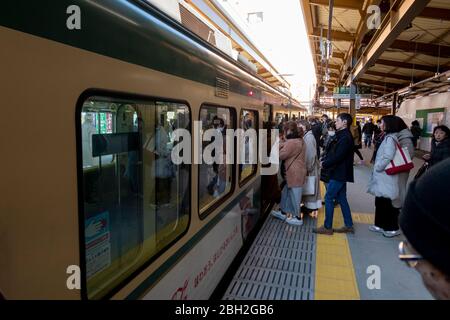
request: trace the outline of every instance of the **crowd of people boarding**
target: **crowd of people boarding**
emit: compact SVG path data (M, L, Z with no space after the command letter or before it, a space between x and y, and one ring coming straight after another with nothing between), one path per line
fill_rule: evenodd
M386 237L400 236L399 215L405 201L408 181L413 164L418 138L417 122L413 122L410 129L401 117L387 114L375 123L370 119L362 126L347 113L340 113L334 122L325 114L320 119L313 117L291 121L285 120L278 124L280 131L280 144L279 148L281 185L281 196L278 210L272 210L271 215L291 225L302 226L304 217L317 215L318 210L325 204L325 223L313 231L320 234L331 235L335 232L342 233L355 233L350 206L347 199L347 183L354 183L354 165L359 164L354 161L354 153L361 159L360 164L366 164L359 150L363 148L372 149L372 172L366 191L374 196L375 208L375 223L369 227L370 231L379 233ZM425 170L450 156L450 132L448 127L441 125L434 128L431 153L423 155ZM344 218L345 227L333 229L334 208L339 205ZM321 196L320 181L324 183L326 191L325 196ZM400 164L394 165L400 155L404 156Z
M450 177L450 129L444 125L434 126L431 138L431 152L421 156L425 162L408 186L408 181L414 164L413 159L422 131L418 122L414 121L410 129L400 117L392 115L384 116L374 124L371 119L361 127L348 113L340 113L334 122L325 115L319 120L313 117L292 121L285 121L279 124L280 134L279 156L281 161L280 172L282 178L280 208L271 212L272 216L294 226L301 226L305 216L317 214L317 210L325 204L325 223L312 231L318 234L331 235L335 233L355 233L350 207L347 198L347 182L354 182L354 154L358 155L363 163L363 157L359 151L362 147L369 148L374 145L371 159L372 171L368 184L367 192L374 196L375 208L375 219L369 230L389 238L399 236L401 228L406 240L399 243L399 259L419 272L426 287L436 299L450 299L450 216L446 200L450 195L448 184ZM334 210L338 204L341 208L345 226L333 230L333 220ZM320 191L320 180L325 184L326 190L323 203Z

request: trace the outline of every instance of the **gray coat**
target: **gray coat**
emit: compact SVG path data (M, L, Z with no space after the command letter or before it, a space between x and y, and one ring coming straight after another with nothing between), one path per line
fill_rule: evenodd
M311 130L305 134L303 138L305 142L306 148L306 167L308 176L315 176L316 178L315 195L302 196L302 202L310 209L316 209L321 207L320 181L320 164L317 157L316 147L316 141L314 136Z
M392 202L393 206L396 208L402 208L406 197L407 189L407 184L409 176L409 172L404 172L399 174L398 173L399 179L398 178L399 192L399 197ZM413 159L415 150L414 145L412 140L413 136L409 129L405 129L397 133L397 138L399 143L402 148L407 148L410 156L411 160Z
M375 161L371 177L369 181L368 192L376 197L388 198L392 200L399 198L399 175L387 175L385 170L388 165L394 158L396 151L397 134L393 133L386 135L378 150Z

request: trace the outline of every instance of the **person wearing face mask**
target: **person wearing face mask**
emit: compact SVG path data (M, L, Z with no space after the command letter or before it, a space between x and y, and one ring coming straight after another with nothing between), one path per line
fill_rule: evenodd
M336 132L336 129L335 122L329 122L327 125L327 133L321 140L321 147L323 148L323 152L321 156L321 159L331 141L335 136Z
M450 130L446 125L441 125L434 128L433 133L433 137L431 145L431 154L427 154L423 156L423 159L428 162L428 166L430 167L450 157Z
M342 113L337 116L336 125L337 132L334 142L330 144L330 149L322 159L321 164L321 168L329 171L329 181L325 198L325 218L324 225L313 230L314 233L330 235L334 232L343 233L354 233L354 230L350 207L347 200L347 182L354 182L353 161L353 150L354 146L353 137L349 129L353 120L351 115L347 113ZM335 199L339 203L342 210L345 226L336 230L332 229L334 210L334 203Z
M303 133L301 129L298 128L296 123L292 121L287 124L286 136L280 142L279 159L284 161L285 170L286 184L283 188L281 198L280 209L279 211L273 210L271 213L274 217L287 222L288 224L300 226L304 223L300 215L300 207L302 192L302 188L306 179L306 148L304 140L302 138Z

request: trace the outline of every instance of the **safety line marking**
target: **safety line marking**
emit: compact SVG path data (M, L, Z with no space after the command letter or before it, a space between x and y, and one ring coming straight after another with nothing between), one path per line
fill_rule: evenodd
M316 250L316 264L314 300L360 300L360 296L356 279L351 253L346 235L334 233L332 236L324 235L317 235ZM338 228L344 226L342 213L339 207L335 207L333 227ZM325 216L325 207L323 206L319 211L317 225L319 227L323 225ZM358 221L367 221L371 218L366 216L366 214L355 214ZM325 190L321 183L322 193L324 196Z

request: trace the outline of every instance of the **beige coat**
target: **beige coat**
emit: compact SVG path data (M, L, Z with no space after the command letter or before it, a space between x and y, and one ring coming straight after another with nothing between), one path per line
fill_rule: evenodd
M301 139L290 139L280 143L280 148L279 155L280 159L285 161L286 174L286 178L287 184L289 188L296 187L301 187L304 185L306 177L306 149L305 142Z
M316 209L317 207L321 207L320 179L320 165L318 160L317 155L316 141L312 132L313 131L308 131L303 138L305 142L306 148L306 161L307 175L316 177L315 191L315 195L305 195L302 197L302 201L307 207L312 206L311 210L312 209Z

